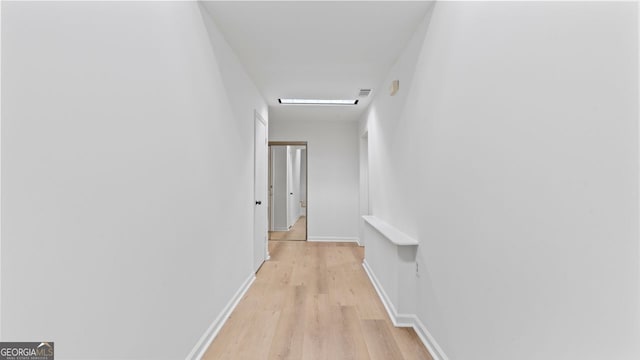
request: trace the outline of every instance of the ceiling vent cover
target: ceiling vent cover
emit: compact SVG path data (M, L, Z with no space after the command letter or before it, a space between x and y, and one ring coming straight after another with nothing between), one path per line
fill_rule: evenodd
M371 91L371 89L360 89L359 92L359 97L366 97L370 95Z

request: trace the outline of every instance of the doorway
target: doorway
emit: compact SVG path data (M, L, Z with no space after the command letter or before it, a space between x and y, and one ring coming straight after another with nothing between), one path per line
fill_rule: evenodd
M308 193L307 167L308 155L306 142L269 142L269 182L268 186L269 196L269 241L306 241L308 232L308 209L307 205Z

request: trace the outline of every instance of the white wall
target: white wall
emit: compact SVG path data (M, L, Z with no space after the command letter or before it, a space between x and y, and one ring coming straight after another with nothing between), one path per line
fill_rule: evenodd
M1 249L2 227L1 228L2 223L1 218L2 220L1 191L2 188L1 181L2 178L0 174L0 340L4 339L2 332L2 267L2 253ZM2 56L1 35L3 26L2 25L2 3L0 3L0 70L2 67ZM2 151L1 130L2 126L0 121L0 172L1 174ZM0 120L1 120L1 114L3 113L1 103L2 105L2 87L0 83ZM0 72L0 81L1 83L2 75Z
M635 3L548 2L439 2L380 87L385 89L393 79L400 79L400 92L394 98L380 90L363 120L368 128L372 213L420 241L416 254L421 276L407 271L392 296L400 313L416 313L451 360L604 359L628 360L640 358L638 299L638 14ZM397 255L385 245L367 241L367 257L393 259ZM383 274L388 265L383 262L372 270Z
M328 120L320 121L302 120L298 121L282 120L272 117L269 131L270 141L308 141L307 149L308 161L307 166L308 186L307 190L308 206L308 238L321 240L342 239L352 240L358 237L358 151L357 122L344 122Z
M49 339L56 342L56 358L183 359L252 272L253 156L253 112L256 108L266 120L268 108L218 32L195 2L2 2L2 331L3 341Z
M272 210L273 212L272 217L273 225L272 230L277 231L288 231L287 216L287 211L288 207L287 203L288 199L287 184L287 146L271 146L272 158L272 187L273 198Z

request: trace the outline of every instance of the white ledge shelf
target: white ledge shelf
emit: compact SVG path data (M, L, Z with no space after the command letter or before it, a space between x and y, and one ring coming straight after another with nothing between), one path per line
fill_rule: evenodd
M417 240L407 235L391 225L385 222L374 216L369 215L365 215L361 217L370 225L378 231L388 239L392 243L399 246L415 246L419 245Z

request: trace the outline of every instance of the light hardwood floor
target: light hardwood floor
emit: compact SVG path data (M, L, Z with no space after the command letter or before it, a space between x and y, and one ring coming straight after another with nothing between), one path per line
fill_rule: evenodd
M207 360L220 359L244 360L265 359L321 359L330 360L357 359L392 360L396 359L417 360L433 360L413 329L394 327L361 265L364 253L364 249L352 243L327 243L271 241L269 245L271 260L266 262L258 272L256 281L245 295L203 357Z
M269 240L296 241L302 241L307 239L306 234L306 216L302 216L298 218L298 219L289 231L269 231Z

